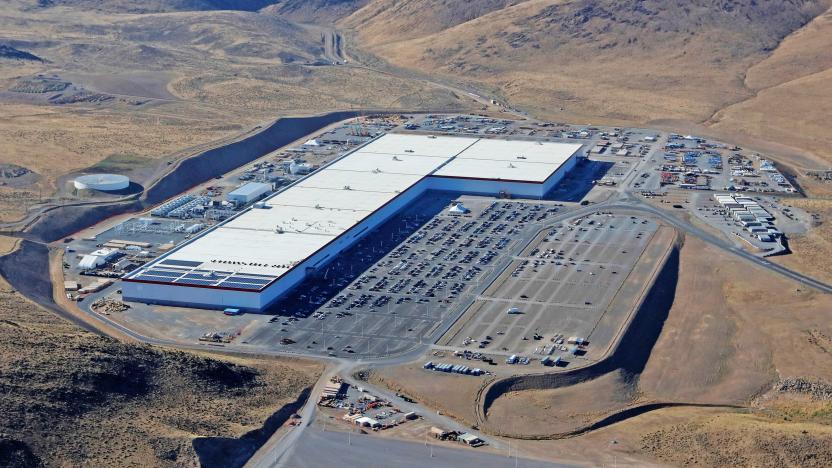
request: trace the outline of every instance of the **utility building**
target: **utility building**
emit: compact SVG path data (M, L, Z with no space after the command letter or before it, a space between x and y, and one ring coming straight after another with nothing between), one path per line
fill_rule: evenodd
M261 203L266 209L250 208L204 232L123 277L123 299L142 302L220 309L235 307L247 310L262 310L299 283L311 272L322 267L429 189L488 195L506 194L523 198L541 198L553 188L575 164L581 145L577 144L401 134L392 133L380 137L333 161L313 174L268 197Z
M226 197L227 201L240 205L248 204L261 198L270 192L272 188L271 184L254 182L250 182L228 193Z

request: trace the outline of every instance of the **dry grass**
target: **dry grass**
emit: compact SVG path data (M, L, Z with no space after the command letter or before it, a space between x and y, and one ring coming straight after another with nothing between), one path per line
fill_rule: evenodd
M93 165L111 154L128 153L151 158L157 158L175 151L209 141L218 139L240 131L239 127L225 128L217 126L217 121L222 115L218 113L210 116L190 115L186 109L164 104L131 109L99 109L95 110L15 104L0 105L0 136L3 140L4 161L16 162L40 174L53 183L59 175Z
M810 213L819 215L821 224L811 229L804 235L794 236L789 239L789 245L793 253L790 255L772 258L773 260L786 266L800 271L823 282L832 283L832 262L828 259L832 258L832 200L826 199L794 199L787 202L791 205L803 209Z
M634 387L623 379L619 373L613 372L589 381L563 388L544 390L530 390L510 392L497 399L488 411L489 425L506 434L554 434L568 431L590 424L611 412L621 410L634 403L637 399Z
M5 255L17 249L21 239L7 236L0 236L0 255Z
M197 463L192 441L196 437L236 437L260 427L269 416L284 405L295 400L303 388L312 385L321 371L320 365L294 360L217 359L195 354L160 350L146 346L126 344L84 332L32 304L5 285L0 292L2 315L0 323L0 386L4 391L0 404L0 439L22 441L33 454L50 466L193 466Z
M13 162L41 174L41 180L32 186L0 189L0 221L16 220L41 199L57 202L76 196L59 182L63 175L89 167L114 154L131 154L152 159L181 157L205 145L238 135L281 116L319 113L351 108L461 108L468 105L450 92L422 81L403 79L362 68L304 65L322 57L319 29L294 24L271 12L178 12L141 15L104 12L85 8L31 8L31 2L13 0L0 11L0 29L4 38L19 40L22 48L46 59L48 63L0 60L0 162ZM39 73L55 75L81 89L110 96L111 100L57 105L49 103L48 96L7 92L16 82Z
M712 120L715 128L754 135L766 140L780 142L806 150L822 160L821 166L828 166L832 160L832 138L822 122L832 112L830 90L827 84L832 74L832 49L829 42L832 37L832 9L815 19L805 27L785 39L773 53L747 71L745 84L756 93L752 98L721 110Z
M694 239L688 239L683 250L677 295L667 321L639 383L640 389L648 396L665 400L726 403L743 403L767 388L775 379L796 376L821 378L832 374L832 363L824 349L815 345L809 339L812 329L828 336L832 331L826 315L832 306L832 296L809 290L777 275L734 259L727 254Z
M783 466L822 467L832 464L832 427L820 424L787 422L757 415L739 414L722 414L717 416L693 418L693 421L664 427L642 435L643 449L667 463L675 465L732 466L778 467Z
M481 378L448 374L430 373L421 368L420 363L413 363L401 366L373 369L369 377L370 382L381 385L410 396L420 402L473 425L476 421L476 397L477 393L486 380Z
M679 1L611 2L536 0L521 2L478 2L479 8L461 8L451 2L376 0L339 23L356 31L363 47L394 65L477 83L540 117L563 121L641 123L672 120L681 123L706 123L705 131L785 144L813 157L814 165L832 162L832 141L823 123L832 99L828 85L832 43L829 1L802 2L798 5L735 1L730 8Z

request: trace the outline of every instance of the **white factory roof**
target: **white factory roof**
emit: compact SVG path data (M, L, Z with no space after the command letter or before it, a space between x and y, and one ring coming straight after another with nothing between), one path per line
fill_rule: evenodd
M165 276L176 277L169 269L190 270L191 283L185 282L185 276L163 282L206 285L212 280L194 276L203 272L218 272L215 286L222 286L224 282L249 282L260 285L279 277L420 181L427 176L435 175L542 182L582 146L577 144L545 143L406 134L386 134L266 199L264 208L251 208L132 273L125 278L156 281ZM247 275L263 275L262 279L241 278ZM233 279L219 280L229 274Z
M387 154L433 156L447 158L458 154L478 141L479 138L423 135L409 134L387 134L382 137L363 147L360 152Z
M570 144L535 141L527 141L480 139L447 164L433 174L437 176L520 181L540 183L544 181L581 148L581 144Z

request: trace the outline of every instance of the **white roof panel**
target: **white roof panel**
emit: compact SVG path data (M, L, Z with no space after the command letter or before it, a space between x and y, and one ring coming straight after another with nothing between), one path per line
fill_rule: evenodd
M136 277L163 261L176 260L190 268L257 274L279 277L314 253L426 177L433 175L542 182L582 146L577 144L543 143L458 137L403 134L386 134L265 200L266 209L252 208L193 239L189 242L130 274L127 278Z
M548 164L487 160L463 159L457 159L437 171L434 175L446 177L454 177L516 181L539 183L545 181L557 167Z
M220 227L201 237L198 241L187 244L181 248L172 252L166 259L203 262L199 268L280 276L293 266L330 242L334 237L328 236L288 233L281 234L252 230L230 229ZM253 267L253 263L266 265ZM228 262L240 262L235 264Z
M406 154L394 155L368 152L360 150L347 158L344 158L327 166L327 170L357 171L361 172L378 171L385 173L407 174L424 176L430 173L447 161L448 157L419 156Z
M303 187L298 186L283 192L278 195L267 200L266 205L271 206L326 207L357 211L372 212L398 195L394 192L365 192L354 190L330 189Z
M419 175L409 175L384 173L342 171L324 169L301 181L295 186L302 187L325 188L339 190L352 190L372 192L403 192L425 176Z
M477 138L446 136L436 136L409 134L388 133L360 149L364 152L368 152L385 154L433 156L446 158L455 156L479 140Z
M339 235L369 214L365 211L343 210L338 209L289 206L275 206L269 209L253 209L245 215L233 219L223 225L223 229L231 229L252 230L273 233L278 229L285 232L292 232L335 236Z
M581 148L580 144L487 139L481 139L433 174L438 176L537 182L543 182Z
M461 153L456 159L480 159L543 163L560 165L581 148L582 144L560 143L537 141L528 141L485 139L481 139Z

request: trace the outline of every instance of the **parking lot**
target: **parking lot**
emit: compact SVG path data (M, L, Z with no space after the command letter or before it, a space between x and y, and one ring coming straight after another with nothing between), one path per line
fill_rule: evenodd
M469 303L484 284L483 279L498 272L510 257L552 216L562 209L560 204L494 200L485 198L465 197L461 199L469 212L465 214L453 214L447 209L453 199L453 194L435 193L428 195L338 258L332 265L280 302L272 312L277 314L271 321L244 338L249 344L276 346L286 350L334 355L383 356L405 351L417 345L455 311ZM404 239L400 238L403 233L413 233Z
M454 348L466 348L485 353L505 356L516 355L541 359L547 356L569 359L571 354L581 356L604 350L633 307L633 302L640 291L633 286L643 287L650 279L648 271L654 268L671 237L663 231L660 242L645 256L645 251L659 232L660 225L653 219L619 214L594 214L545 230L513 261L511 265L476 301L461 320L439 343ZM585 346L570 347L569 339L575 337L589 343ZM634 275L637 263L640 270Z

